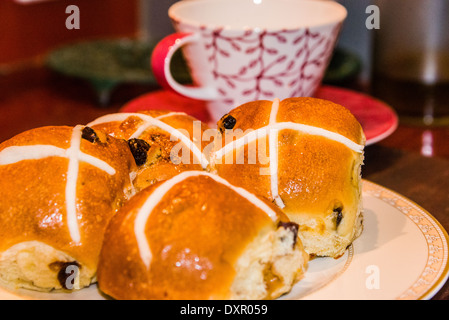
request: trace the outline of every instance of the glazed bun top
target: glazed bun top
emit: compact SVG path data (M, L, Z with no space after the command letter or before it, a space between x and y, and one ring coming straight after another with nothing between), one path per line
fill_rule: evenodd
M2 195L0 206L0 252L17 243L28 241L40 241L66 252L94 269L101 244L103 233L110 218L132 194L131 171L135 170L134 160L126 142L112 138L103 133L84 126L69 127L63 126L37 128L26 131L0 144L0 188Z
M274 123L291 122L297 123L320 128L336 133L345 137L358 144L364 145L365 141L365 137L361 125L348 109L340 105L327 100L305 97L299 97L295 98L288 98L280 101L275 111L272 104L277 100L273 101L262 100L251 102L241 105L222 117L218 123L219 130L223 132L231 126L226 127L226 122L234 122L232 129L240 129L244 132L248 130L255 130L269 125ZM226 120L230 116L236 120L230 119Z
M219 134L216 140L213 160L214 168L219 175L227 179L232 183L246 188L252 192L273 201L285 212L312 212L317 215L326 215L331 212L336 199L349 199L347 202L355 206L357 202L352 189L357 188L360 179L359 164L363 158L365 135L360 124L347 108L330 101L314 98L301 97L269 101L264 100L246 103L232 110L218 121ZM242 165L230 165L234 159L241 161Z
M222 298L228 293L230 284L235 276L234 265L239 256L252 241L260 235L276 229L279 222L288 220L280 210L243 189L232 186L222 178L202 171L186 171L169 180L155 184L141 191L128 202L111 221L107 231L100 261L98 277L100 287L117 298L134 299L141 297L151 297L155 299L207 299L211 297ZM133 292L124 292L121 288L133 286ZM117 277L114 273L118 271L124 276Z
M133 139L139 139L143 140L151 146L157 145L158 155L160 158L170 160L171 152L174 146L181 141L192 154L192 159L186 162L199 164L205 169L209 163L207 153L201 152L211 141L203 141L203 132L209 128L206 124L193 117L182 112L174 112L162 110L150 110L148 111L140 111L136 113L123 113L109 114L96 119L87 125L93 128L101 130L117 138L128 140Z

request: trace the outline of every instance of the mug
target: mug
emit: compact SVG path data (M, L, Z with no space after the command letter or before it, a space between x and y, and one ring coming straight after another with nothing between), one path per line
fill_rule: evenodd
M207 101L207 106L211 117L215 122L232 109L244 103L256 100L284 99L289 97L312 96L321 83L336 43L341 26L347 15L346 9L341 5L332 1L298 0L191 0L178 2L169 7L168 14L176 31L159 42L153 51L151 59L152 70L158 82L163 86L189 98ZM180 47L186 60L194 85L179 84L171 74L170 65L172 56Z

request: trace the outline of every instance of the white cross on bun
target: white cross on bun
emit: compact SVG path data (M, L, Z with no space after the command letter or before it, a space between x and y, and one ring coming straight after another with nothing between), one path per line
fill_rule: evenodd
M338 257L342 255L347 247L362 232L361 169L364 156L363 152L365 138L361 125L346 107L328 101L314 98L291 98L280 101L256 101L247 103L236 108L224 116L218 123L218 133L214 155L211 160L213 171L233 184L244 188L277 204L290 219L300 225L299 233L307 252L312 255Z
M213 141L213 135L208 139L202 140L204 132L210 128L204 123L191 116L181 112L172 112L164 110L151 110L134 113L119 113L106 115L92 121L88 126L102 131L114 137L127 140L136 158L138 169L134 183L136 189L140 190L156 182L168 179L186 170L200 170L207 169L209 162L208 154L203 152L204 148Z
M110 219L132 193L130 174L135 168L134 160L126 142L84 126L69 127L63 126L37 128L24 132L0 144L0 189L2 193L0 204L0 282L9 287L15 288L20 287L42 291L79 289L89 285L95 281L96 270L104 232Z
M186 171L170 179L153 185L136 194L111 221L107 230L98 268L98 285L103 292L116 299L255 299L274 299L287 292L303 275L306 269L308 258L297 235L297 225L291 222L278 208L240 188L236 188L220 177L201 171Z
M305 274L310 256L340 257L363 230L361 168L363 163L365 138L361 125L346 107L325 100L310 98L289 98L248 102L234 109L221 118L212 134L207 125L184 113L157 110L108 114L85 125L41 127L24 132L0 144L0 240L0 285L45 291L81 289L97 281L101 292L115 299L275 299L288 292Z

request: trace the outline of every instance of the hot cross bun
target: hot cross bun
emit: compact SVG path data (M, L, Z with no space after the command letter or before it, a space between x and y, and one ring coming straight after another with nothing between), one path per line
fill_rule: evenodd
M277 207L241 188L237 188L218 176L202 171L185 171L170 179L155 184L141 191L128 202L111 221L107 230L98 269L98 282L100 290L112 297L118 299L273 299L288 291L303 275L307 267L308 257L297 234L298 226L290 221Z
M314 98L290 98L281 101L277 98L273 101L255 101L241 105L222 117L218 123L218 132L215 149L211 161L212 171L236 185L244 188L275 203L293 221L299 224L299 233L307 253L315 255L337 257L343 254L346 248L362 232L361 167L363 162L365 138L361 125L353 115L344 107L326 100Z
M134 194L129 172L136 171L133 157L126 142L109 136L97 130L80 125L75 127L57 126L36 128L22 133L0 144L0 188L2 196L0 203L0 281L10 287L22 287L36 290L47 291L54 289L76 289L88 286L95 281L98 259L105 229L110 219L122 204Z

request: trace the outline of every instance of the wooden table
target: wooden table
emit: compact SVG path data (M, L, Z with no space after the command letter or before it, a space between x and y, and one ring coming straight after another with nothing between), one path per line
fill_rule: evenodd
M98 107L95 93L89 85L83 81L64 77L41 67L31 67L6 75L0 75L0 142L28 129L46 125L73 125L87 123L101 115L118 111L122 105L130 100L155 88L150 85L123 85L116 89L111 97L111 104L107 107ZM363 177L397 192L412 200L430 212L445 228L449 231L449 127L429 129L431 128L409 127L401 124L393 134L381 142L367 147L365 165L363 169ZM449 300L449 284L447 283L432 299Z

